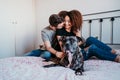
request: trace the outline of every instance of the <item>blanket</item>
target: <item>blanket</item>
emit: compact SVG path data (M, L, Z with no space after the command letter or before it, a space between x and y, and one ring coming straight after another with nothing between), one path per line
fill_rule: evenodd
M74 71L68 68L62 67L60 66L47 68L41 67L45 64L49 64L49 62L43 62L43 59L39 57L12 57L8 58L0 59L0 80L120 80L120 63L112 62L113 61L99 60L89 60L85 61L84 66L85 72L84 70L83 75L79 76L80 75L76 76L74 73Z

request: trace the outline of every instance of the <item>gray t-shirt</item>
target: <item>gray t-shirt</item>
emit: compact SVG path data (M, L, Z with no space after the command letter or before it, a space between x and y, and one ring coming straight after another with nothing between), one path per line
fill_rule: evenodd
M51 41L50 42L52 45L52 41L55 36L55 33L57 33L53 30L49 28L51 27L48 26L42 30L41 33L43 42L47 41Z
M51 26L48 26L42 30L41 33L42 38L43 42L48 41L50 41L52 47L57 50L60 51L60 49L59 45L57 41L56 34L55 36L56 33L57 32L53 30L49 27Z

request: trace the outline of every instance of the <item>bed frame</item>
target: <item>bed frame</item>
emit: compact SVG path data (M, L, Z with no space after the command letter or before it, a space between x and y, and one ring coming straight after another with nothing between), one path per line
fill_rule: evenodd
M119 48L120 50L120 35L119 37L120 33L120 10L111 10L113 11L109 11L94 13L88 14L84 14L83 17L82 33L82 36L86 38L90 36L97 37L97 39L98 39L103 42L115 48Z

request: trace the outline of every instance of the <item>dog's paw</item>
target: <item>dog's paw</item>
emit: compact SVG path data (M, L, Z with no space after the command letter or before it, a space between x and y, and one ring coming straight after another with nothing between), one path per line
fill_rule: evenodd
M82 75L82 71L75 71L75 74L78 75Z
M82 75L82 71L83 72L80 68L76 70L75 69L75 74L78 75Z

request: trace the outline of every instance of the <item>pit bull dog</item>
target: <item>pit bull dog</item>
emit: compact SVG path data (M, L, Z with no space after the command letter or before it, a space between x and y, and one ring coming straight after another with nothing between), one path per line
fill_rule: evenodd
M83 56L81 52L81 49L78 44L79 40L76 36L64 36L61 38L63 51L65 53L64 57L61 59L60 59L58 63L51 66L61 65L60 66L68 67L73 70L74 70L76 75L82 75L83 70L84 72L83 64L84 66ZM50 65L48 66L43 66L46 67L50 67Z

